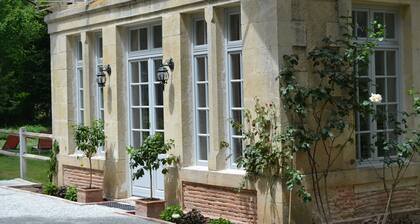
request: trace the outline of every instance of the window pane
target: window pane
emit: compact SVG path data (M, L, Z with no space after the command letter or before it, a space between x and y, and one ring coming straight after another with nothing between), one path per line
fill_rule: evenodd
M140 104L140 97L139 86L137 85L131 87L132 89L132 98L131 96L132 100L132 106L139 106Z
M139 83L139 67L138 62L131 62L131 75L132 73L131 77L132 77L131 79L132 83Z
M79 114L80 118L80 119L79 123L82 124L84 124L84 112L82 109Z
M359 80L359 84L358 82L359 88L359 101L361 102L368 99L370 95L369 94L369 87L370 79L368 78L362 78L360 79Z
M83 80L84 82L83 77L83 71L82 69L78 69L78 77L79 85L79 89L83 89L84 85L82 84L84 83Z
M140 50L147 50L148 48L148 32L147 28L142 28L139 30L140 34Z
M359 114L358 117L359 117L358 126L358 131L366 131L370 130L370 120L369 116L363 116Z
M361 157L362 159L366 159L370 158L371 151L370 148L370 134L360 134L360 141Z
M206 87L207 87L206 84L197 84L197 106L201 108L206 107L207 107L207 99L206 92L207 94Z
M232 148L233 158L236 163L236 161L240 156L242 156L242 139L240 138L233 138L232 141Z
M233 122L237 123L238 124L242 124L242 111L240 110L233 110L232 113L232 118ZM241 130L236 128L232 128L233 135L240 136L242 135L242 131Z
M199 139L199 160L207 160L207 147L208 141L207 136L199 136L198 141Z
M159 84L155 84L155 104L158 106L163 106L163 85Z
M355 26L357 37L363 37L361 38L367 37L368 18L368 13L366 12L365 12L360 11L356 12L356 19L357 23Z
M358 67L358 76L360 77L369 76L369 64L367 63L362 63L364 64L360 64Z
M142 108L141 111L141 129L148 129L150 128L149 113L149 109L147 108Z
M195 21L195 44L198 45L203 45L207 44L207 25L205 20L197 20L199 21Z
M385 16L385 37L390 39L394 39L395 37L395 18L394 14L386 13Z
M142 85L140 86L141 92L141 105L144 106L148 106L149 104L149 92L148 92L149 90L148 85Z
M79 109L83 109L84 107L84 99L83 94L84 96L84 92L83 90L79 90Z
M141 132L142 139L143 143L145 139L147 139L148 136L149 138L150 134L149 132L142 131L144 132Z
M207 117L208 115L206 110L199 110L198 113L198 128L199 134L207 134L207 122L208 118Z
M155 114L156 112L155 116L156 122L155 120L156 124L156 129L163 130L164 128L164 115L163 108L155 108Z
M384 56L384 51L375 51L375 70L376 76L383 76L385 75Z
M380 132L376 134L375 147L377 148L378 156L378 157L382 157L385 156L385 150L384 150L386 138L386 133L384 132Z
M229 16L229 41L234 41L241 40L241 25L240 14L234 14Z
M206 73L206 58L204 57L198 57L196 58L197 68L197 73L196 78L197 76L197 81L205 81L207 80Z
M103 58L103 41L102 37L98 37L97 42L98 40L97 47L98 47L97 52L98 55L96 56L99 58Z
M397 105L395 104L390 104L392 105L388 105L388 129L394 129L396 127L396 123L398 118L398 114Z
M77 50L78 48L77 53L77 58L78 60L82 60L83 58L83 52L82 47L83 49L82 43L79 39L77 42Z
M132 129L140 129L140 109L138 108L132 108Z
M136 30L131 30L130 33L130 50L133 51L138 51L139 49L138 43L139 39L139 35L138 32L140 31Z
M140 62L141 76L141 82L148 82L148 61L142 61Z
M375 21L380 24L385 25L384 22L384 14L382 13L374 13L374 21ZM378 32L379 31L376 26L374 30L376 32Z
M376 106L377 120L376 119L377 126L377 130L382 130L386 128L385 126L386 120L386 106L384 105L378 105Z
M242 87L241 89L242 83L240 82L232 82L231 84L232 88L231 92L232 96L231 101L232 107L238 108L242 107Z
M376 85L375 83L376 88L376 92L377 94L381 94L381 96L385 96L385 78L376 78Z
M387 102L395 102L397 101L396 96L397 89L396 78L388 78L387 81Z
M387 51L386 54L386 60L387 72L387 76L396 76L396 52L394 51Z
M241 79L241 58L240 54L231 54L230 58L231 58L231 77L232 80L237 80Z
M132 145L134 147L140 147L141 143L141 141L140 132L138 131L132 131L132 139L133 137L132 142L133 142Z
M158 26L154 26L153 29L153 47L156 48L161 48L162 46L162 26L160 25Z

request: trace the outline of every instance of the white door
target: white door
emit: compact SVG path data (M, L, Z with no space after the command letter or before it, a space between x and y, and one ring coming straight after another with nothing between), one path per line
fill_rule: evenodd
M164 130L163 117L163 89L161 84L155 80L156 71L162 63L162 59L161 56L155 56L153 57L143 57L129 61L129 78L130 86L129 90L130 102L130 133L131 145L134 147L139 147L148 136L160 133L163 135ZM137 180L133 180L132 185L132 194L135 196L150 197L150 176L147 171L144 176ZM164 198L164 177L160 170L152 172L152 181L153 197Z

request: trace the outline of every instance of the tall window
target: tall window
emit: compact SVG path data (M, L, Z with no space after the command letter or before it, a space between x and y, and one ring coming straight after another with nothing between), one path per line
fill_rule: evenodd
M206 165L207 163L209 151L209 141L210 137L209 130L209 102L208 97L208 58L207 35L207 25L205 19L202 17L197 17L193 19L193 48L193 70L194 94L195 100L194 104L195 112L195 137L196 157L197 165Z
M83 53L82 49L83 49L81 40L78 38L75 45L76 47L75 51L76 53L75 57L76 57L75 63L76 67L76 75L77 105L77 123L80 124L84 124L84 113L85 109L84 100L84 90L83 69Z
M135 28L129 30L130 38L129 52L128 56L129 74L130 117L131 141L131 145L138 148L148 136L160 133L163 135L164 130L163 115L163 87L156 79L156 72L162 63L162 27L159 23Z
M400 43L397 33L399 27L397 26L398 14L393 11L376 10L367 8L368 9L355 9L353 12L353 20L355 28L355 36L362 40L368 37L368 27L375 21L385 26L384 41L374 50L374 54L371 56L369 64L358 68L359 84L358 96L360 100L368 100L371 93L381 94L383 99L381 103L375 106L376 113L380 115L378 120L372 120L372 117L364 117L359 114L357 116L357 130L356 134L357 140L357 155L360 160L369 160L367 159L379 160L384 156L385 151L382 144L383 140L392 140L397 141L397 137L393 133L398 116L398 112L400 104L399 97L399 91L400 72L398 68Z
M95 49L96 55L96 72L94 75L94 81L96 77L96 73L99 71L98 68L103 65L103 44L102 37L101 33L97 33L95 37L95 45L96 51ZM103 87L100 87L97 83L96 88L96 97L97 95L96 103L96 107L97 119L104 120L104 96Z
M231 120L236 123L243 123L243 83L242 60L242 45L241 22L241 15L239 9L231 9L226 12L226 52L227 65L228 97L228 115ZM235 161L242 155L243 149L242 138L243 140L243 135L241 131L229 126L229 130L231 161L231 167L236 167Z

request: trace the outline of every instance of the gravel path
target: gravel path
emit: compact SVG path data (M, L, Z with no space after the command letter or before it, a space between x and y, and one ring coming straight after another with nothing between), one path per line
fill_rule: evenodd
M79 205L70 203L57 199L22 191L0 187L0 224L39 224L52 223L65 224L69 223L84 224L158 224L155 222L147 221L140 218L118 214L115 212L123 212L123 210L95 205Z

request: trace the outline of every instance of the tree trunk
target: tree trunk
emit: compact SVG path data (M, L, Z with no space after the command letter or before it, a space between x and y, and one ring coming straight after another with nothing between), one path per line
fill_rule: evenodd
M153 187L152 180L152 170L153 169L149 170L150 180L150 198L153 199L153 190L152 185Z
M89 158L89 163L90 173L89 188L90 190L92 187L92 173L93 173L92 169L92 165L91 158Z

